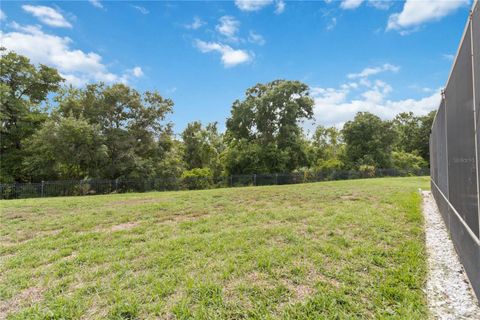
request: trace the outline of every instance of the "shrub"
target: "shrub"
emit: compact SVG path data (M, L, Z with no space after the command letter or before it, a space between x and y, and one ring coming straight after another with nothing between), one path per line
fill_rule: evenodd
M188 170L183 172L181 177L182 181L184 187L190 190L207 189L213 186L213 175L212 171L208 168L193 168L195 169Z
M73 194L71 195L90 195L95 194L95 190L91 188L91 185L86 180L82 180L81 182L74 187Z
M414 153L409 153L401 151L393 151L392 154L392 159L393 167L406 173L412 173L428 166L427 162L420 156Z
M309 182L316 181L317 172L316 170L312 168L303 167L298 169L297 169L292 172L292 173L297 176L293 179L298 179L299 182Z
M375 176L375 172L376 170L375 166L369 165L360 165L359 170L361 177L366 178L370 178Z
M325 160L321 160L318 162L316 167L317 171L326 172L330 172L340 170L344 167L344 163L340 160L335 158L330 158L332 159Z

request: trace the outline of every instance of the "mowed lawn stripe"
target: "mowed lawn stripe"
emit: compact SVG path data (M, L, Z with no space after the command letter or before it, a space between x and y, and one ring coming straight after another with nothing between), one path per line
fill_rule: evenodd
M36 318L103 319L167 318L172 319L269 319L373 318L426 319L427 309L423 288L426 272L426 264L423 225L418 188L428 189L428 177L410 177L342 181L292 185L171 192L0 201L1 232L0 239L0 314L12 319Z

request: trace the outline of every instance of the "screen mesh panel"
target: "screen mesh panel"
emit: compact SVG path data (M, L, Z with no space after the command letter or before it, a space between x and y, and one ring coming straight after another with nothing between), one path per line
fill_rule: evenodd
M474 289L480 302L480 227L478 171L480 155L480 91L480 10L477 2L475 2L472 16L468 23L452 70L433 124L430 136L430 156L432 191L440 211Z

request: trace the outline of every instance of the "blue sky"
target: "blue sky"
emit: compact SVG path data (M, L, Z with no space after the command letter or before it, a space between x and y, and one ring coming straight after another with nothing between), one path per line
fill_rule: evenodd
M31 61L56 66L71 85L80 86L92 81L125 82L139 90L158 90L161 94L174 100L175 106L171 119L175 124L175 131L180 132L188 122L196 120L207 122L218 121L222 129L234 100L242 98L245 90L256 83L280 79L301 80L310 86L315 102L315 123L327 125L341 125L359 111L370 111L387 119L404 110L422 114L437 107L439 91L446 81L471 7L470 0L425 1L364 1L360 0L295 2L276 0L253 1L181 2L97 1L28 2L2 1L0 17L0 45L30 57Z

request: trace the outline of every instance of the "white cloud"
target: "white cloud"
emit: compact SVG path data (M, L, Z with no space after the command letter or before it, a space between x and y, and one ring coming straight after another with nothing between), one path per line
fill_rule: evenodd
M449 61L453 61L455 57L453 54L443 54L442 57L447 60Z
M172 94L176 92L177 91L177 87L170 87L172 88L167 88L166 91L167 94Z
M102 58L99 54L92 52L87 53L81 50L72 48L73 42L70 38L45 33L39 26L22 26L14 22L10 25L14 30L10 32L0 31L0 37L2 40L2 45L8 49L30 58L33 63L42 63L57 68L62 76L70 83L76 86L80 86L93 81L102 81L107 83L118 82L127 82L129 78L129 74L118 75L109 71L106 65L102 62Z
M352 10L356 9L362 5L363 3L367 3L369 7L370 6L380 10L388 10L391 6L394 0L341 0L340 7L341 8L345 10ZM334 1L332 0L324 0L326 3L330 3ZM424 0L427 1L429 0Z
M286 4L285 3L283 0L279 0L278 2L277 0L275 12L276 14L280 14L284 12Z
M235 0L235 4L241 11L250 12L258 11L264 8L273 4L275 4L275 11L274 9L275 14L280 14L284 12L286 5L285 0Z
M273 3L273 0L235 0L235 4L240 10L245 11L257 11Z
M370 112L379 116L384 119L391 119L400 112L404 112L411 111L419 115L423 115L437 108L440 101L440 89L434 90L427 88L422 88L421 92L428 95L419 99L406 99L394 100L387 98L393 89L387 82L378 79L370 80L362 77L359 82L348 82L341 85L337 88L330 88L312 87L311 94L315 102L314 111L316 122L328 126L341 126L347 121L353 119L356 113L361 111ZM366 72L370 75L374 75L374 74Z
M235 36L239 29L240 23L240 22L233 17L231 16L222 16L219 20L219 24L215 27L217 31L218 32L231 40L235 40L234 41L238 40Z
M342 0L340 4L340 6L342 9L349 10L358 8L361 4L362 4L363 0Z
M198 16L196 16L193 18L193 22L191 24L187 24L186 23L185 28L190 29L196 30L200 28L207 23L201 20Z
M391 6L393 1L391 0L369 0L368 5L380 10L386 10L390 9Z
M63 15L56 10L50 7L44 6L23 5L22 8L25 11L31 14L37 18L43 23L50 26L55 27L62 27L71 28L72 26L63 16Z
M6 20L7 18L6 14L0 9L0 21Z
M252 43L260 45L264 45L265 44L265 40L262 35L259 34L253 31L250 31L249 34L248 41Z
M144 74L142 68L137 66L130 70L132 75L137 78L142 77Z
M415 28L426 22L438 20L453 12L463 6L468 6L470 1L468 0L454 0L436 1L432 0L428 1L410 0L405 1L402 12L390 15L387 26L387 30L396 30L403 31L402 34L407 34L409 29Z
M390 71L391 72L398 72L400 68L397 66L387 63L381 66L375 67L369 67L364 69L359 73L351 73L346 76L350 79L362 78L366 78L370 76L375 75L379 73Z
M90 3L95 7L101 9L103 9L103 5L100 0L89 0Z
M341 126L347 121L352 120L357 112L370 112L379 116L384 119L391 119L400 112L406 112L411 111L419 115L424 115L437 108L440 101L440 89L434 93L425 97L418 99L391 100L386 98L386 93L379 88L374 89L370 89L364 92L356 99L348 99L350 91L342 88L340 89L329 88L325 89L321 88L313 88L312 93L315 103L314 108L314 112L317 122L327 126Z
M326 29L329 30L333 30L337 24L337 19L336 17L332 17L327 25Z
M232 67L241 64L249 62L253 59L252 55L246 51L238 49L234 49L230 46L219 43L213 42L207 42L199 40L196 40L195 45L202 53L214 52L218 52L221 54L221 58L222 62L225 67Z
M144 7L136 5L132 5L132 7L139 11L141 13L145 15L149 14L150 13L149 10L148 10Z

